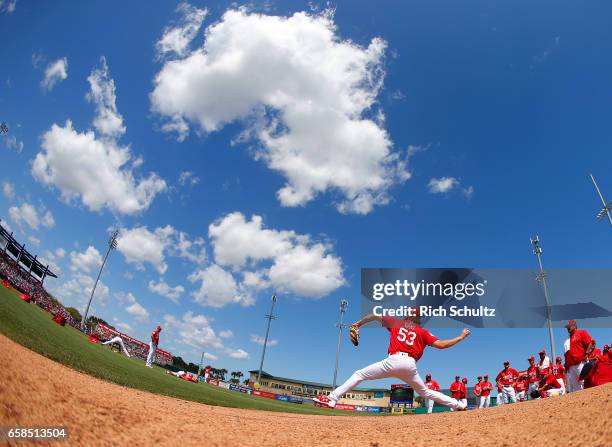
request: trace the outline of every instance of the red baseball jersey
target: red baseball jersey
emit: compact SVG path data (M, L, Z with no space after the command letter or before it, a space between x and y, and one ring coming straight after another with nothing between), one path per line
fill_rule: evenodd
M159 336L160 330L157 329L153 331L151 335L151 338L154 343L157 344L159 343Z
M457 399L461 399L462 392L462 388L463 384L460 382L454 381L451 385L449 389L451 392L451 397Z
M551 373L547 373L542 379L543 385L545 385L549 388L557 388L555 389L561 388L561 386L554 375Z
M565 367L561 364L554 364L552 367L552 372L554 376L558 379L562 379L565 380Z
M478 382L474 387L474 392L476 396L481 396L482 392L482 382Z
M431 382L425 382L425 386L426 385L428 389L435 391L440 391L440 386L437 381L433 380L429 381Z
M565 359L566 367L568 367L580 364L584 359L586 355L586 348L593 340L586 330L576 330L570 337L570 349L565 354Z
M612 382L612 360L607 356L602 356L595 366L593 371L589 374L588 379L584 381L585 387L588 388L601 385Z
M551 372L550 362L547 362L545 366L544 364L543 366L542 361L538 364L538 369L541 376L542 376Z
M515 385L514 387L517 392L521 392L526 390L527 388L527 384L525 380L518 380Z
M467 398L467 389L465 384L461 383L460 398L463 399Z
M528 381L529 383L533 383L538 382L538 381L540 377L540 372L537 366L534 364L535 365L530 365L530 366L527 371Z
M394 354L398 352L404 352L410 355L416 362L420 359L426 346L430 346L439 339L426 330L408 320L401 320L386 316L382 318L382 324L387 328L390 333L390 340L388 350L388 354Z
M589 354L589 359L591 360L597 358L601 358L602 356L602 351L598 348L595 347L591 352L590 356Z
M493 385L488 381L486 381L481 383L481 388L482 390L481 395L485 397L490 395L491 390L493 389Z
M514 369L510 367L501 371L496 377L496 381L500 383L504 386L509 386L513 384L518 377L518 372Z

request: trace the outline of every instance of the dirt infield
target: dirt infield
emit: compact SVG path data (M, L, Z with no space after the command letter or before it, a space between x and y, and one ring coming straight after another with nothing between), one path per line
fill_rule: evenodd
M345 417L310 416L216 407L156 395L123 387L82 374L41 356L0 335L0 351L4 360L0 373L0 425L39 426L67 425L70 431L70 442L59 445L95 446L100 445L181 445L248 446L300 446L323 445L362 446L473 446L477 445L518 446L533 444L554 446L571 444L592 446L611 446L612 384L564 397L476 411L415 416Z

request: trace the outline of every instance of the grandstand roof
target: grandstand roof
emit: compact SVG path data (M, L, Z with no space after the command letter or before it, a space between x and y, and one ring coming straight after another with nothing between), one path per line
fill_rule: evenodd
M286 382L307 386L318 388L332 388L332 384L327 384L315 382L305 381L298 379L285 378L277 376L274 376L262 370L261 375L262 378L273 379ZM385 388L356 388L353 390L358 391L385 392L389 392L389 389ZM258 373L259 370L253 370L248 372L251 374L254 373Z
M42 278L45 276L50 276L54 278L58 278L56 274L49 270L48 265L44 265L37 259L37 255L33 255L25 249L25 245L18 242L13 236L13 232L9 233L5 227L0 223L0 250L5 251L16 259L19 257L20 266L37 277Z

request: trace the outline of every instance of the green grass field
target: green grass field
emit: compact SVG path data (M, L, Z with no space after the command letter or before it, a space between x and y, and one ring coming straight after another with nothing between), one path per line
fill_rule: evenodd
M315 407L310 405L300 405L251 396L210 385L191 383L166 374L164 369L158 367L146 368L143 361L127 357L112 351L107 347L91 343L84 334L68 326L62 327L51 320L51 315L33 304L22 302L15 291L9 291L0 285L0 332L20 344L46 357L82 372L120 385L187 400L213 405L306 414L347 415L372 415L366 413L337 411Z

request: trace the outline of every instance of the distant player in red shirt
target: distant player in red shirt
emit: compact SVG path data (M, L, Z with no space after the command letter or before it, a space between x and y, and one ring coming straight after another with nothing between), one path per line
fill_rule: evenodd
M462 401L466 406L467 409L467 399L468 395L467 386L468 380L465 376L462 380L462 395L461 399Z
M550 358L546 355L546 353L545 349L542 349L539 353L540 360L538 364L538 368L541 376L542 376L550 372L551 372L551 366L552 366Z
M458 410L465 410L465 405L457 400L436 391L429 389L418 374L416 363L421 357L425 348L431 346L440 349L446 349L458 343L470 335L469 329L464 329L459 336L448 340L441 340L436 337L420 326L420 320L417 307L411 307L408 312L409 316L402 320L385 316L381 317L371 314L354 323L354 326L359 327L369 322L376 321L388 329L390 338L387 358L355 372L346 382L334 390L327 396L322 395L315 398L315 402L333 409L338 400L345 394L365 380L373 380L393 377L404 381L410 385L417 394L426 399L431 399L437 403Z
M166 371L166 374L169 374L185 380L190 381L197 383L197 378L193 375L182 370L177 372Z
M553 396L557 396L562 394L562 389L555 376L551 373L546 373L548 374L543 375L539 382L539 386L538 390L540 393L545 392L548 397Z
M565 386L565 368L562 363L562 360L560 356L558 356L555 363L552 367L552 372L561 386L563 393L561 394L565 394L566 391Z
M484 375L484 380L481 384L481 394L479 400L479 408L488 408L490 405L490 394L493 389L493 385L488 381L488 375Z
M536 391L538 388L538 384L540 377L540 372L539 368L535 364L535 359L532 355L528 360L529 364L527 371L527 380L528 382L527 395L530 395L532 391Z
M431 378L431 374L427 374L426 376L425 385L429 389L435 391L440 391L440 387L439 383ZM428 414L432 413L434 404L434 401L431 399L424 399L424 403L427 409Z
M476 396L476 401L478 405L480 398L482 391L482 376L478 376L477 378L477 382L474 387L474 393Z
M149 345L150 349L147 357L146 366L152 369L152 364L155 359L155 355L159 341L159 335L162 329L161 326L158 325L156 329L152 332L151 336L151 340Z
M584 330L578 330L576 320L569 320L566 327L570 337L564 342L565 358L565 367L567 371L567 379L566 388L568 393L583 389L583 383L579 379L580 373L585 362L588 358L595 345L591 336Z
M504 404L512 403L516 403L516 396L514 388L514 384L518 378L519 375L517 370L510 368L510 362L505 360L504 365L504 369L497 374L496 380L498 387L502 387L502 398Z
M210 378L211 366L206 366L205 370L204 371L204 381L207 383L209 383Z
M528 387L527 379L527 375L525 374L526 375L520 377L514 384L514 391L516 395L516 400L520 401L518 402L523 402L525 399L525 391L527 391L527 385Z

